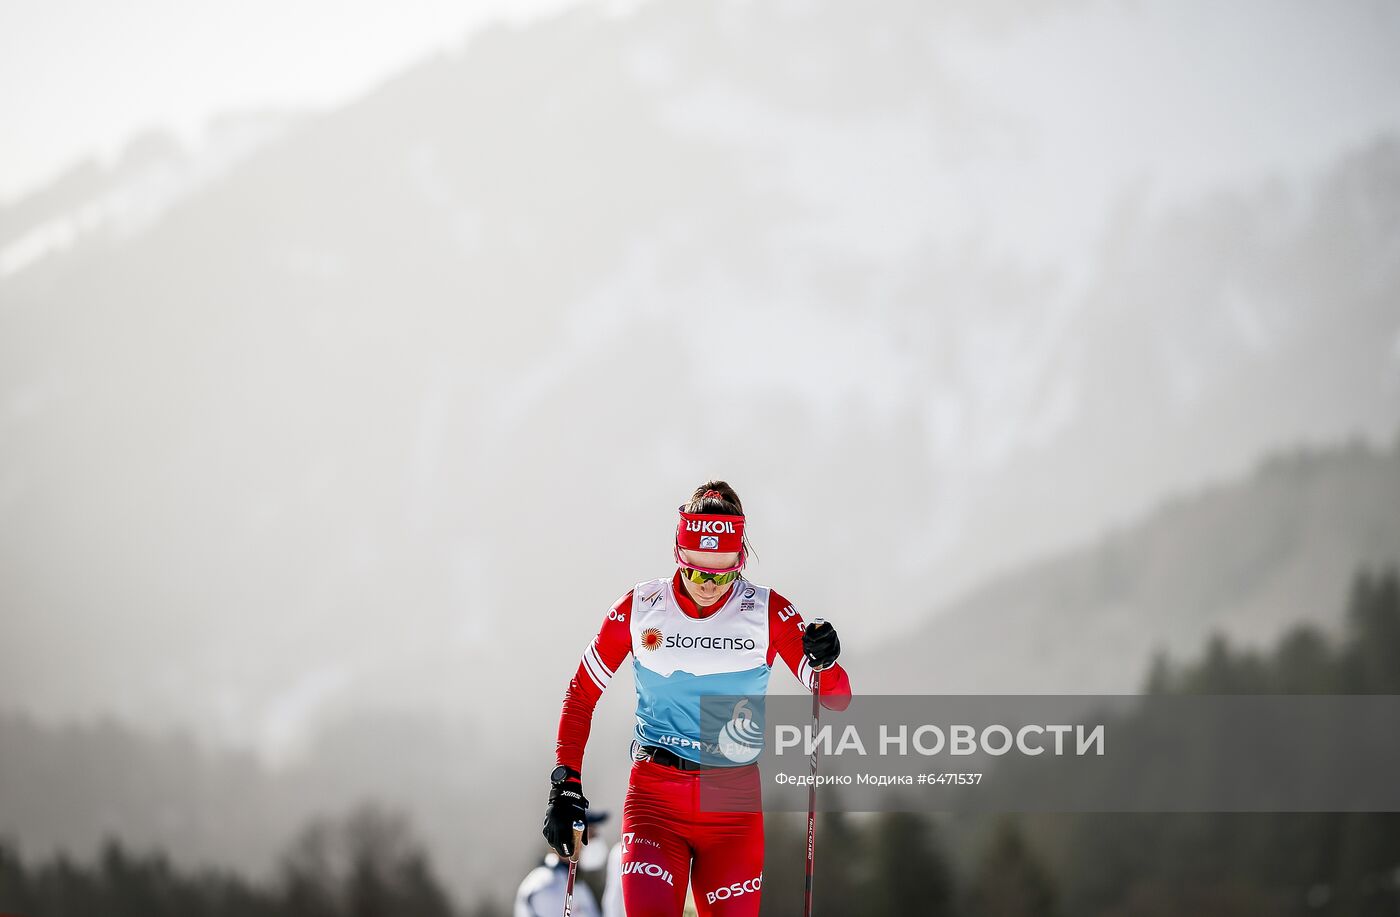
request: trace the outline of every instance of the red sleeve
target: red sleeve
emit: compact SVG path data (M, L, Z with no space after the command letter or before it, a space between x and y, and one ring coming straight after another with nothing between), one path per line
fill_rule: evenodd
M582 772L581 764L591 725L591 720L596 703L619 666L631 652L631 634L627 619L632 607L633 592L629 591L613 605L607 614L598 633L584 653L578 667L567 688L563 701L556 742L556 762Z
M775 591L771 591L769 601L769 636L768 665L772 666L775 655L780 655L797 678L809 691L812 687L814 675L820 678L820 696L822 705L833 710L845 710L851 701L851 689L848 676L838 662L831 667L818 673L813 672L802 648L802 632L806 626L797 610L790 602Z

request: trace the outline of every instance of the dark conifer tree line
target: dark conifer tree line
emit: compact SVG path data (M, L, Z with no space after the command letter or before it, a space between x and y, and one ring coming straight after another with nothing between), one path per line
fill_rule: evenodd
M927 816L913 812L833 814L819 816L817 900L823 914L899 915L910 914L1014 917L1071 914L1123 917L1294 915L1388 917L1400 914L1400 813L1156 814L1079 814L972 817ZM1291 629L1267 652L1233 648L1223 637L1211 638L1196 661L1177 664L1158 656L1146 677L1146 694L1400 694L1400 572L1359 572L1347 596L1344 630L1335 640L1309 624ZM801 815L769 815L763 910L765 917L800 915L805 821ZM1143 781L1177 777L1178 762L1165 758L1153 764L1161 773L1142 773ZM1195 774L1195 779L1213 780L1209 767Z
M93 863L77 862L61 854L39 864L26 864L16 844L0 842L0 913L36 917L504 917L508 912L486 900L467 910L455 906L433 871L427 855L403 816L371 804L362 806L342 818L317 820L308 825L282 855L274 879L260 883L222 870L175 870L165 854L134 852L115 839L107 842Z

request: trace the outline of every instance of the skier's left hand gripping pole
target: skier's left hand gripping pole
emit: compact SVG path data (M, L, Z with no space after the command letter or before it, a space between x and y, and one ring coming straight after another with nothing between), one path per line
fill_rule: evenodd
M577 820L573 824L573 847L572 854L569 859L569 870L563 909L563 917L572 917L573 909L573 895L577 870L577 863L586 823Z

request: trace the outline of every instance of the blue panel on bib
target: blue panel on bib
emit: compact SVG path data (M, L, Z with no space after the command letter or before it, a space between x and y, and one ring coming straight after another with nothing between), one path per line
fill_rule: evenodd
M678 670L665 677L639 664L634 656L633 662L637 694L636 737L644 744L665 747L690 760L701 761L703 744L700 720L700 699L702 695L720 696L765 695L771 669L765 665L744 671L697 675Z

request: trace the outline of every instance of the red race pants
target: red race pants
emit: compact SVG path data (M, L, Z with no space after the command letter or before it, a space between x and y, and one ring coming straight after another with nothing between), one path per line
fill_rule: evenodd
M760 908L764 844L760 775L756 766L684 772L646 759L634 762L622 813L622 889L628 917L681 917L688 880L692 887L699 917L757 917Z

